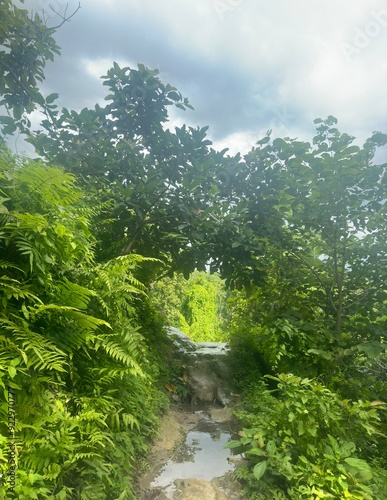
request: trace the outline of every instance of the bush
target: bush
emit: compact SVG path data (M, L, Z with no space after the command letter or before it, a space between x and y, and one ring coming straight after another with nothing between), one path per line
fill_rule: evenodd
M75 178L58 168L23 160L18 163L5 151L0 152L0 179L2 183L0 194L0 410L0 498L37 499L64 499L103 500L117 498L135 498L132 488L133 465L137 456L145 451L158 422L157 412L166 402L155 383L158 367L149 363L150 346L143 339L151 325L140 324L137 305L145 295L143 284L135 278L136 272L146 259L136 255L122 256L101 264L96 263L94 253L95 240L89 228L94 209L83 205L82 192L75 187ZM16 425L9 424L16 412Z
M317 381L288 374L282 374L271 378L279 385L275 391L269 391L262 382L257 386L249 388L246 393L246 408L236 413L245 427L240 433L240 438L229 443L229 447L245 453L247 465L236 474L246 482L246 491L251 499L288 498L296 500L326 498L339 499L344 498L368 500L381 500L387 498L387 476L374 459L380 439L385 439L380 430L379 410L384 407L384 403L343 400L336 394Z

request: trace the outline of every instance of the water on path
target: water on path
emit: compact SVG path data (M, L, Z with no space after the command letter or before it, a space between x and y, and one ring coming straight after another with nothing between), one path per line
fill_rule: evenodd
M163 491L167 498L172 499L176 488L173 482L177 479L182 479L195 478L210 481L215 478L223 476L228 472L234 470L234 466L229 460L230 454L230 450L224 448L225 444L231 439L231 433L228 422L214 422L207 411L203 410L195 412L199 418L198 422L187 434L185 440L177 449L172 459L166 462L159 474L152 482L151 488L157 488Z

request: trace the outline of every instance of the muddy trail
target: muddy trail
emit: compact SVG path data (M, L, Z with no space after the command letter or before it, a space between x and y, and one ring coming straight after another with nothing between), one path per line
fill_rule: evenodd
M230 409L236 403L230 359L230 347L224 343L206 342L198 343L191 340L182 332L170 326L167 332L171 340L172 347L171 358L184 375L181 379L194 404L175 404L162 420L158 439L154 444L148 457L148 472L143 475L139 482L139 500L153 499L158 500L235 500L241 498L239 484L232 480L232 472L235 467L235 458L225 446L237 429L237 425Z
M224 408L212 405L179 405L169 411L163 418L158 438L151 449L148 459L149 470L142 477L139 484L139 500L236 500L242 498L240 485L231 477L237 460L225 446L237 428L229 408Z

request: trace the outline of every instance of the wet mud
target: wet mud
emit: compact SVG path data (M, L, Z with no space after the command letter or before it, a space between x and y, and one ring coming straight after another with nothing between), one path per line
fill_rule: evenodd
M235 459L225 445L231 439L235 429L235 422L229 409L212 406L194 406L188 405L173 409L164 417L161 425L159 438L151 449L148 460L150 469L140 480L140 500L152 499L157 500L192 500L196 499L207 500L234 500L242 498L240 492L240 485L233 479L231 474L235 467Z

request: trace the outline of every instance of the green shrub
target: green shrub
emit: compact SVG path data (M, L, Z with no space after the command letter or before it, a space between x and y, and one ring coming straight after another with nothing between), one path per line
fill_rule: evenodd
M245 427L237 440L230 442L228 446L245 453L247 465L236 474L246 482L246 490L252 499L290 498L295 500L327 498L338 499L381 500L387 498L387 488L386 475L373 460L377 454L378 441L386 439L381 433L379 411L384 405L381 401L370 402L344 400L317 381L288 374L282 374L272 378L278 385L277 391L269 391L262 383L248 390L246 396L246 408L236 413Z
M1 153L0 160L0 281L0 498L109 500L135 498L132 488L134 463L139 454L144 453L158 423L157 413L165 404L165 398L157 388L158 365L149 363L150 346L144 340L150 325L140 324L137 305L145 295L145 287L136 277L136 271L147 260L137 255L122 256L101 264L96 263L94 253L95 240L90 229L90 220L95 210L83 205L82 193L75 185L75 178L58 168L23 160L16 162L10 155ZM15 436L8 422L14 408L16 415ZM16 486L12 488L13 466L16 466ZM14 458L9 451L12 445L16 451Z

